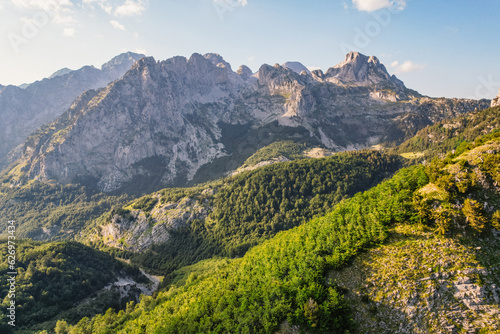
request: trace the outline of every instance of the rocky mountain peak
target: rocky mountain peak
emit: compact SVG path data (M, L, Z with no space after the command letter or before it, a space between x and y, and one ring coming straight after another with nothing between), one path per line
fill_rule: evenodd
M247 66L245 65L241 65L238 69L236 73L244 78L248 78L252 76L253 74L252 70Z
M221 64L225 66L227 68L232 71L231 66L230 64L223 59L223 57L216 53L208 53L203 56L203 57L211 62L215 65L220 67L222 67L218 65Z
M72 70L68 68L63 68L55 72L50 76L47 78L49 79L64 75L70 73Z
M402 92L406 91L406 87L404 86L403 82L388 73L384 65L380 62L378 58L374 56L367 56L360 53L350 51L342 62L329 69L326 74L327 78L336 83L360 86L368 86L377 85L384 88L390 88L397 92Z
M347 64L354 63L367 63L369 58L369 57L366 56L358 52L357 52L352 51L347 54L346 55L344 61L333 67L336 68L340 68L346 66Z
M308 74L310 73L309 69L301 63L300 62L292 61L288 61L290 62L286 62L280 66L287 68L293 71L298 74L302 73L304 71Z
M499 88L499 92L498 94L491 102L491 107L495 107L500 106L500 90Z
M139 54L131 52L127 52L119 55L113 58L109 61L105 63L101 66L101 70L105 71L108 70L115 70L117 67L122 68L129 68L137 61L146 56L143 54Z

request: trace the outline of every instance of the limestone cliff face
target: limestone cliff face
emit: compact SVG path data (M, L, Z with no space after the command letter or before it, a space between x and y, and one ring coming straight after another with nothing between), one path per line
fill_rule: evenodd
M158 64L153 58L143 58L120 80L101 90L77 111L79 116L73 121L65 123L60 130L49 138L44 149L31 160L30 177L45 179L54 179L64 183L73 181L77 176L90 176L98 178L98 186L105 191L114 191L125 182L130 182L135 174L148 173L151 164L158 165L165 170L160 181L166 185L179 177L190 179L200 166L224 154L223 147L217 140L221 135L217 127L217 108L206 109L203 127L189 121L189 117L196 105L207 101L215 102L228 96L231 87L228 69L215 66L200 55L194 55L188 60L180 56ZM27 144L26 153L31 148Z
M410 136L423 127L445 118L476 109L488 108L490 100L436 99L421 96L416 92L406 88L402 82L389 74L377 58L364 56L358 53L349 53L344 61L325 72L319 71L297 73L290 69L279 65L262 65L254 75L248 67L242 66L235 73L219 54L193 55L189 58L177 57L158 62L151 58L142 58L119 80L98 91L89 91L76 100L68 111L51 124L31 136L24 145L22 158L10 173L16 173L13 183L36 179L44 181L52 179L63 183L84 181L94 184L104 191L112 191L144 185L146 178L156 189L144 188L149 191L172 185L183 185L197 175L203 167L208 174L215 171L217 175L231 169L231 159L242 158L242 162L259 148L259 141L268 143L274 138L299 138L313 140L334 151L362 148L383 142L398 142ZM224 163L212 164L225 158ZM4 94L8 88L0 88Z
M493 99L491 103L491 107L495 107L500 106L500 90L499 88L499 92L496 98Z
M368 86L372 85L376 86L380 89L393 89L398 93L403 93L407 90L402 81L401 81L394 76L390 76L385 67L376 57L372 56L368 57L363 55L358 52L351 52L346 55L345 60L327 71L325 77L333 82L349 85L360 86Z
M183 197L175 201L163 203L159 200L149 213L141 210L133 210L127 215L113 215L108 221L91 231L91 234L87 235L88 240L96 240L103 241L106 245L132 251L141 251L146 249L155 244L160 244L168 241L171 237L171 232L179 228L189 226L193 220L204 221L212 210L211 202L214 196L214 189L208 188L191 197ZM160 200L161 195L153 195Z
M0 134L0 167L5 166L9 161L6 156L12 149L25 141L28 135L44 124L53 121L70 107L72 102L80 95L87 90L105 87L111 82L118 79L125 74L137 60L144 56L128 52L116 57L98 69L92 66L86 66L74 71L63 69L58 71L48 78L20 87L12 86L0 87L0 123L2 127Z

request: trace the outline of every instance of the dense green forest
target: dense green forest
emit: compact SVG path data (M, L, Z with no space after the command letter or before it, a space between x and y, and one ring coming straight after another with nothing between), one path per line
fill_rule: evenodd
M330 271L345 267L356 254L385 241L394 226L425 224L438 235L458 236L465 239L490 234L493 229L500 229L500 199L498 185L500 181L500 135L496 133L482 137L441 159L436 159L427 166L416 166L399 171L394 177L369 190L342 201L330 212L297 227L279 233L274 237L251 249L241 258L230 260L217 260L217 269L205 270L207 263L201 263L175 272L170 278L171 285L159 293L156 299L146 298L134 308L117 313L111 310L91 319L85 319L70 329L70 333L138 332L151 333L223 333L271 333L296 325L302 330L313 333L345 332L355 330L355 324L351 322L350 307L337 283L326 279Z
M212 189L217 189L217 193L213 196L198 193L202 188L164 190L158 193L160 200L154 195L145 196L125 206L120 214L129 215L129 208L142 210L149 215L155 206L167 205L183 196L200 197L210 202L211 211L207 219L191 221L189 225L182 228L174 229L170 232L172 236L168 242L152 246L148 251L134 254L116 253L130 258L133 262L158 273L165 273L216 255L230 257L241 256L250 248L272 237L280 231L287 230L303 223L315 216L324 214L340 201L351 196L360 191L368 189L394 173L402 164L402 159L394 155L387 155L374 151L344 153L321 159L308 159L270 165L253 171L246 172L225 180L224 185L218 184L211 185ZM112 218L113 214L105 214L107 221ZM93 244L102 248L103 244ZM155 219L152 214L149 219Z
M35 328L53 328L55 324L55 319L62 317L71 322L75 322L85 316L90 316L104 311L110 307L117 308L122 307L119 294L111 292L100 295L92 304L77 307L79 303L90 297L98 297L96 293L110 283L115 281L118 276L126 276L133 277L138 281L146 282L140 271L113 258L109 255L75 242L60 242L44 243L32 241L17 241L15 245L16 286L15 299L17 307L16 318L16 330L26 330L29 334ZM0 285L0 296L2 303L0 318L4 319L7 304L11 300L7 296L9 288L8 277L8 249L6 240L1 242ZM9 333L9 326L2 326L2 333Z
M22 222L16 231L18 238L31 238L41 240L69 240L82 229L89 220L95 219L115 206L121 206L131 198L127 196L112 196L94 191L86 187L78 185L71 185L47 184L36 181L21 187L8 187L8 178L2 178L4 183L0 189L0 216ZM1 220L0 225L1 231L6 231L6 220Z
M131 311L117 313L109 311L104 315L91 319L83 319L70 333L101 333L105 327L111 332L161 332L180 333L223 332L245 333L274 332L286 321L303 326L312 332L341 332L350 328L349 307L344 301L341 293L332 282L325 282L325 275L328 270L342 267L359 251L383 241L387 234L387 225L418 220L417 213L411 210L412 192L429 182L422 166L400 171L395 177L368 191L338 204L332 212L293 229L279 233L274 238L254 247L243 257L229 262L216 271L205 274L192 273L181 287L173 287L160 293L156 299L145 299Z

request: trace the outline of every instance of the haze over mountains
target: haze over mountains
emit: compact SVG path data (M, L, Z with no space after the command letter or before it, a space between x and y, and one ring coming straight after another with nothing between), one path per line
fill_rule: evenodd
M120 79L99 90L89 90L75 101L68 110L53 123L36 132L26 141L22 150L22 158L11 171L13 184L21 184L29 179L48 180L53 179L61 183L82 182L107 192L135 188L140 184L146 192L167 186L182 185L193 180L202 181L219 177L229 170L234 169L258 149L279 138L313 142L335 151L350 150L382 143L397 143L409 137L421 128L444 118L489 106L489 100L447 99L428 98L406 87L403 82L388 73L384 65L374 56L368 57L356 52L349 52L344 61L324 72L320 70L296 73L299 64L293 63L294 70L278 65L264 65L252 76L249 67L241 66L236 73L219 54L193 55L189 58L176 57L163 61L157 61L151 57L142 58ZM112 77L118 77L139 55L129 55L126 63L117 59L104 65L102 71L86 67L78 73L101 73L106 79L92 80L94 87ZM56 114L57 108L45 109L44 120ZM49 80L68 80L69 73ZM34 84L26 89L32 91L38 86Z
M0 123L2 127L0 134L0 168L12 161L7 158L8 153L18 145L24 142L29 135L44 124L54 120L64 112L79 95L88 90L104 87L113 81L118 79L126 73L136 61L145 55L129 52L117 56L105 64L99 69L92 66L85 66L77 70L72 70L65 68L56 72L48 78L29 84L19 86L0 86Z

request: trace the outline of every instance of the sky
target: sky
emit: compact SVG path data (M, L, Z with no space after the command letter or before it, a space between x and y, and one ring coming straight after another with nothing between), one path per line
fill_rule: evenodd
M298 61L311 68L325 71L343 60L347 52L354 51L378 57L390 73L404 81L407 87L432 97L489 98L496 96L500 87L500 1L494 0L193 0L0 0L0 85L30 83L48 76L62 68L77 69L85 65L100 66L118 54L128 51L143 53L160 61L178 55L188 57L195 52L202 53L213 52L221 54L236 70L243 63L256 72L261 65Z

